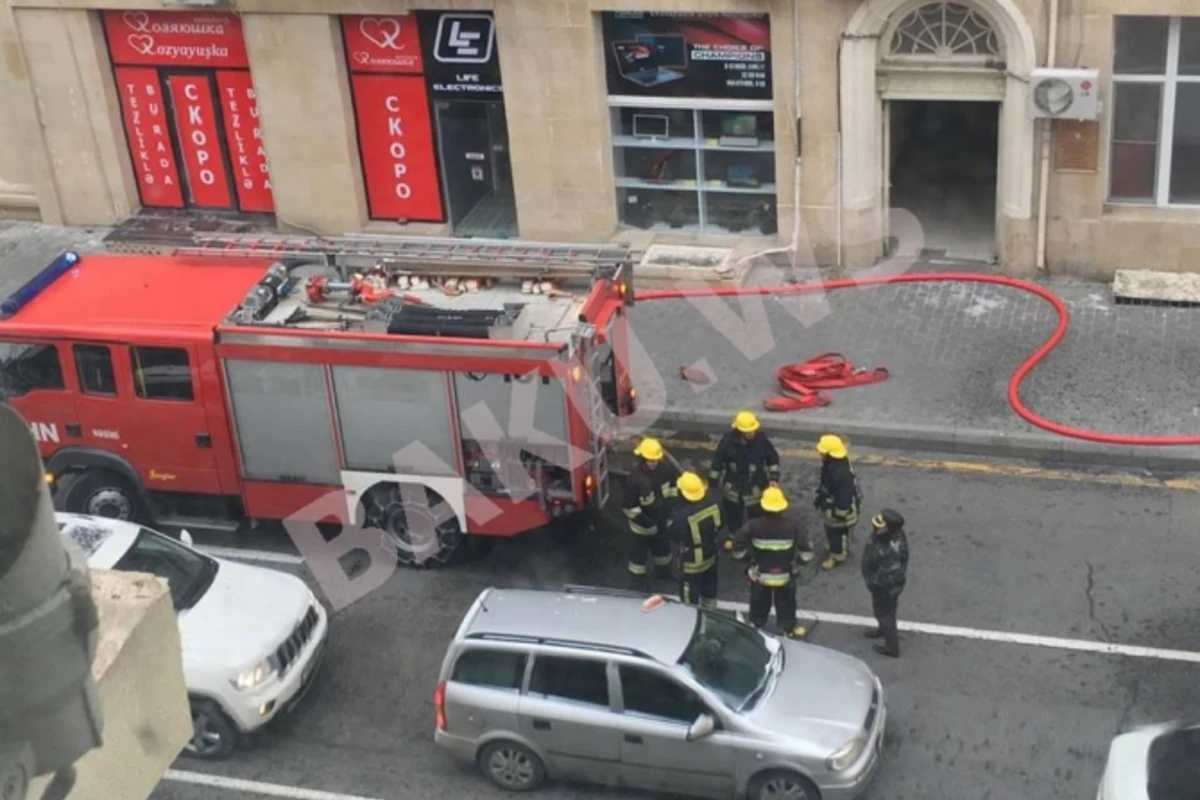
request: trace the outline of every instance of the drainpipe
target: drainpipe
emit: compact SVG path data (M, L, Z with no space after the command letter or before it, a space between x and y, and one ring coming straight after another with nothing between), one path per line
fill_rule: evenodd
M1039 203L1038 214L1037 243L1037 269L1046 270L1049 169L1051 145L1052 120L1046 118L1043 122L1042 139L1042 154L1040 167ZM1059 10L1059 0L1050 0L1046 66L1052 68L1056 66L1057 37Z

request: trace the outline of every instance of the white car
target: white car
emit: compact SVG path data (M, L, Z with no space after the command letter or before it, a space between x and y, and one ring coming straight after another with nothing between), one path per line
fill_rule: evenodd
M1097 800L1197 800L1200 796L1200 725L1184 726L1174 723L1143 727L1118 736L1111 743L1106 766L1097 795Z
M56 514L61 533L83 550L92 568L149 573L166 580L178 616L184 673L195 731L184 752L196 758L214 759L228 756L244 736L294 706L305 693L322 655L328 628L327 612L302 580L285 573L214 558L193 549L185 531L183 543L137 524L99 517L60 513Z

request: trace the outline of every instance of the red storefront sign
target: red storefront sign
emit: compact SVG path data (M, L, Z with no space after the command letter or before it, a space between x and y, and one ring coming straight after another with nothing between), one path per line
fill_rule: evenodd
M390 16L344 16L342 20L347 56L354 72L379 72L397 74L421 74L423 67L416 17L411 15L394 15Z
M441 222L443 218L435 161L427 95L423 78L413 76L382 75L352 75L351 80L354 98L361 153L371 214L375 218Z
M191 204L198 207L225 208L232 206L227 175L219 143L210 79L203 75L170 75L168 79L174 113L174 119L191 197Z
M102 14L113 63L124 65L185 66L219 68L247 68L248 63L240 18L231 13L198 12L125 11L107 11Z
M240 208L244 211L269 213L274 211L268 164L258 119L259 114L251 76L247 71L217 71L216 76L220 101L222 106L227 147Z
M168 122L157 69L120 67L115 70L116 85L120 98L142 205L159 207L182 208L184 204L179 175L170 139Z

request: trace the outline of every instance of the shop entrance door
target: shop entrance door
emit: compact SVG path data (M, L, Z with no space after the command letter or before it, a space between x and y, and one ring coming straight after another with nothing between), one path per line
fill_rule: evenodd
M442 171L450 222L455 235L501 238L517 235L517 225L504 102L458 101L436 101L436 117Z

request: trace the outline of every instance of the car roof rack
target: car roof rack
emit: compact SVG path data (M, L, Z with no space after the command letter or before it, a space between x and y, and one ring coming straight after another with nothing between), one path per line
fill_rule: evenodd
M565 584L561 590L566 594L586 594L617 597L633 598L645 600L654 595L633 590L610 587L592 586L576 584Z
M646 659L651 658L648 654L636 649L574 640L542 637L533 635L478 633L467 635L466 640L505 642L543 645L624 655Z

